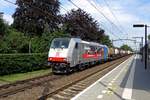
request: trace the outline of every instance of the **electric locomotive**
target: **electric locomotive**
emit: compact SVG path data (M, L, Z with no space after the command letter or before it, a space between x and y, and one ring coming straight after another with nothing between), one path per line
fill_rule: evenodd
M78 38L54 38L52 42L49 50L48 57L48 61L49 63L52 67L52 72L55 73L69 73L73 71L78 69L81 70L86 67L92 65L99 63L101 63L103 61L107 61L108 59L108 53L109 51L107 46L106 45L102 45L98 43L92 42L90 42L84 41Z

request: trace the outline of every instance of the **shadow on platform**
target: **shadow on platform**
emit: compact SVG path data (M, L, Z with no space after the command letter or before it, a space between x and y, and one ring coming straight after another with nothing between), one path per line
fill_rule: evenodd
M141 60L138 56L138 58L134 59L131 64L129 69L122 82L121 83L120 87L125 88L125 87L127 88L129 87L126 87L127 82L129 78L129 74L130 76L131 74L131 72L134 72L134 77L133 75L131 79L131 76L130 77L130 81L133 80L133 84L132 81L130 84L132 83L133 85L132 86L133 89L142 90L144 90L150 92L150 64L149 62L148 67L146 71L144 67L144 62L141 62ZM135 70L135 71L131 71L131 70ZM135 66L133 69L134 64Z

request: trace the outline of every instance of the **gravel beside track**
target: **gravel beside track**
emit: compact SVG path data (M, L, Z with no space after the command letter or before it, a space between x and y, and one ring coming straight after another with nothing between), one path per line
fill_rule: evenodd
M70 75L48 75L47 77L43 77L38 79L32 80L30 82L26 82L26 81L21 84L15 86L11 86L4 88L0 87L0 100L37 100L38 98L43 99L47 98L48 97L52 97L56 96L55 99L58 100L57 96L58 97L60 97L59 100L60 98L65 99L58 93L62 92L65 93L64 90L75 85L81 87L80 89L76 89L78 92L74 91L76 94L85 88L91 84L95 81L95 79L99 78L109 71L113 69L114 67L118 65L122 62L128 58L130 57L128 56L121 58L116 60L99 65L98 65L94 67L89 68L83 71L77 72ZM80 84L85 86L83 89L82 87L78 85L82 81L84 81L84 79L87 79L91 77L97 73L100 72L103 74L97 74L98 77L97 78L93 78L93 82L91 79L88 83L87 81L88 84L82 84L82 83ZM73 92L73 91L70 91L70 93ZM107 68L110 67L109 69ZM16 92L11 92L14 91ZM71 95L70 98L72 97ZM74 89L75 91L75 87ZM105 69L107 70L104 70ZM24 89L21 89L22 88Z
M23 81L19 81L15 83L9 84L4 85L0 86L0 97L5 97L15 94L19 92L25 91L27 89L31 89L33 87L40 86L38 85L43 85L44 82L53 81L51 80L56 80L62 77L63 76L59 76L53 75L51 72L50 74L34 78L25 80Z

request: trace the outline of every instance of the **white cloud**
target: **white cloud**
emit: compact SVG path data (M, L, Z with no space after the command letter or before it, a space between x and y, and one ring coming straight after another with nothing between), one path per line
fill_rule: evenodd
M13 22L12 14L14 13L14 10L17 6L8 2L4 1L5 0L0 0L0 12L1 12L5 13L3 14L3 18L8 24L12 24ZM15 1L17 0L8 0L11 1L13 3L17 2Z
M6 22L6 23L10 24L9 25L13 23L13 19L11 15L5 14L4 14L3 18Z
M134 36L143 36L145 35L140 33L144 33L144 29L135 29L131 26L135 23L146 23L150 25L149 18L150 14L149 16L150 8L149 10L150 3L144 3L141 5L141 2L143 1L137 0L124 0L126 1L118 0L107 0L110 6L111 6L111 10L112 10L122 26L124 27L124 30L121 29L123 28L120 28L121 30L127 32L128 34L128 36L124 34L120 33L120 31L109 23L102 15L85 0L72 0L74 3L82 9L91 14L93 18L94 18L100 22L100 25L103 24L105 31L106 29L107 34L109 34L111 39L117 39L118 37L122 38L126 38L128 37L130 38ZM105 14L109 19L110 20L114 22L118 27L120 27L120 26L116 20L112 15L108 8L105 4L103 0L87 0L89 1L98 1L98 2L94 4L97 5L99 10ZM0 0L0 11L2 11L7 8L8 10L12 7L16 8L17 7L13 5L4 1L5 0ZM77 7L76 7L66 0L60 0L61 3L62 1L62 6L69 11L74 8L75 9L77 9ZM13 18L7 13L4 12L4 18L10 25L13 21ZM60 12L65 15L66 11L64 10L62 8ZM113 32L115 34L119 36L117 37L112 35L109 31ZM122 42L115 44L120 46L122 43ZM15 0L11 0L9 1L16 2L16 0ZM132 44L133 47L133 43L128 43L131 44ZM140 4L141 6L139 6Z

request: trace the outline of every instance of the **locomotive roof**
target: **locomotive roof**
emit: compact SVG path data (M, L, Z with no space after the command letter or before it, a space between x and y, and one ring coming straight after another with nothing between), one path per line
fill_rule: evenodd
M79 38L71 38L75 41L81 43L89 44L94 45L100 46L108 48L106 45L103 45L99 43L94 42L90 42L82 40Z
M58 39L72 39L77 42L79 43L83 43L88 44L100 46L108 48L106 45L103 45L99 43L94 42L90 42L82 40L79 38L71 38L67 37L63 37L61 38L55 38Z

